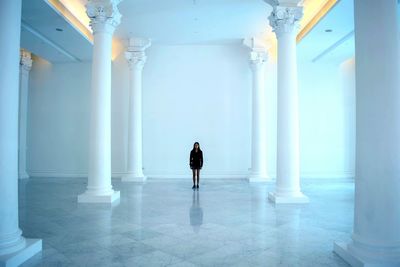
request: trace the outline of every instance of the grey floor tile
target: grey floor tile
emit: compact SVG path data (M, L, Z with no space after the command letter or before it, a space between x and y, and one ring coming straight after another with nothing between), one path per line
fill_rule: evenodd
M167 181L149 180L146 184L140 185L113 180L114 187L122 192L120 202L115 205L103 205L77 204L77 195L85 191L86 179L67 179L35 178L20 182L20 205L20 226L26 237L43 238L43 252L22 265L26 267L37 266L176 266L348 266L332 252L333 241L348 241L352 231L354 184L349 182L332 180L328 182L304 183L302 189L312 201L306 205L274 205L267 201L268 192L274 190L274 184L249 184L245 181L230 180L229 182L207 180L203 182L199 191L192 191L190 181L173 180ZM160 194L160 192L173 192L173 194Z

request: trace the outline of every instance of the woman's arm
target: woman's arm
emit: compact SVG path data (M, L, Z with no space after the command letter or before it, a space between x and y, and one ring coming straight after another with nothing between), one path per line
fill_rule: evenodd
M202 168L203 164L203 154L201 150L200 155L200 168Z

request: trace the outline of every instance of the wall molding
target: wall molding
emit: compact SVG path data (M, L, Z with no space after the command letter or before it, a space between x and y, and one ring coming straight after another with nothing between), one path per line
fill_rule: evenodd
M241 174L230 174L226 173L228 174L210 174L200 175L201 180L202 179L235 179L242 180L247 178L247 175ZM180 174L172 175L152 174L148 174L150 175L145 175L150 179L192 179L192 175L190 174L186 175Z
M345 171L343 172L305 172L301 173L301 178L304 179L353 179L355 176L355 172Z
M28 170L29 177L46 178L85 178L88 176L87 172L82 172L66 171L46 170Z
M29 177L58 178L87 178L88 174L87 172L79 172L63 170L64 171L54 170L28 170ZM305 172L301 174L301 179L325 180L334 179L354 179L355 175L353 172ZM249 172L242 172L238 171L236 172L208 172L205 174L201 175L201 179L245 179L249 176ZM153 173L145 173L148 179L155 179L159 180L166 179L186 179L193 178L189 172L185 174L181 173L171 173L167 174ZM116 171L112 173L112 178L116 179L120 178L126 174L126 172ZM276 173L269 173L268 177L270 177L269 181L276 179Z

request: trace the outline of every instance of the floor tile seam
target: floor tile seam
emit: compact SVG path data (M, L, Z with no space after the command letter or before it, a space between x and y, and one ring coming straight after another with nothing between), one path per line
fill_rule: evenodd
M140 255L131 257L125 260L128 261L131 259L144 259L148 258L150 254L155 254L153 253L160 252L166 254L168 256L173 258L177 258L179 263L181 261L183 260L179 258L164 252L160 251L161 250L158 250L154 251L145 255ZM177 264L175 263L170 263L164 264L164 263L160 266L166 266L174 264Z
M182 261L186 261L192 257L183 257L178 255L178 254L165 249L166 248L157 248L153 247L155 250L160 251L162 252L178 258L182 260ZM202 255L209 252L213 250L212 247L211 249L210 247L208 252L202 252L198 254L195 255L197 256Z

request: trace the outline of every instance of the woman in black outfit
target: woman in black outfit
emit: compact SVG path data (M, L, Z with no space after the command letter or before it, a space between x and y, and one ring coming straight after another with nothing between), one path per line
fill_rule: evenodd
M203 164L203 155L198 142L195 142L193 148L190 153L190 168L192 169L193 175L193 185L192 189L199 188L199 181L200 169L202 168ZM197 187L196 184L196 175L197 177Z

